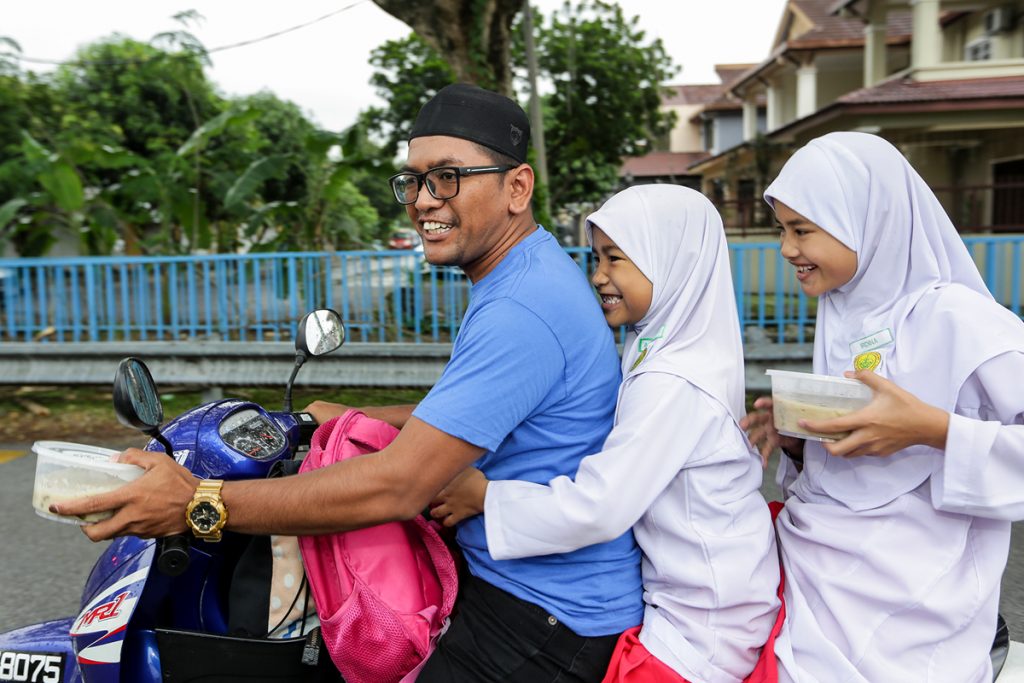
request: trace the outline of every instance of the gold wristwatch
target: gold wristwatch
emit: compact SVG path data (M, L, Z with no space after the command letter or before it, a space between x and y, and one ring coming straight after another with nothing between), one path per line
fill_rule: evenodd
M227 522L228 514L221 496L222 480L202 480L186 510L186 523L191 529L196 538L209 542L217 542L221 540L221 531Z

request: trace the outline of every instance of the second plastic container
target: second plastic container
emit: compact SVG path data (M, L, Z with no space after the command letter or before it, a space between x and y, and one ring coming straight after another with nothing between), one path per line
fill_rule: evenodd
M830 419L848 414L866 406L872 399L872 390L857 380L831 376L769 369L766 373L771 377L774 420L775 428L780 434L819 441L832 441L844 438L848 433L825 434L812 432L799 426L798 421L802 419L815 420Z

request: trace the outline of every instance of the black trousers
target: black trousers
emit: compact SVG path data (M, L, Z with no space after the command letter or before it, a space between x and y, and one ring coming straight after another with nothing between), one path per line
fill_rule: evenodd
M603 678L619 634L589 638L578 635L541 607L525 601L467 573L461 586L449 630L439 640L437 648L418 677L418 683L480 683L484 682L559 683L599 683Z

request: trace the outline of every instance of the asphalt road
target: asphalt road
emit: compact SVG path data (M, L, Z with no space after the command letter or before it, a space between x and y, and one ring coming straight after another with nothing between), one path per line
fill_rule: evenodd
M94 544L83 535L78 526L53 522L37 516L30 504L35 466L35 454L28 455L0 463L0 631L46 620L78 614L81 591L92 565L102 552L106 544ZM13 450L25 450L25 446L0 446L0 454Z
M58 523L38 517L31 508L31 490L34 476L35 456L31 454L4 461L4 453L11 450L27 450L25 445L0 445L0 632L45 620L78 614L81 589L92 565L106 544L94 544L83 535L77 526ZM1024 641L1024 523L1014 525L1009 562L1003 580L1001 610L1009 625L1012 639ZM766 483L765 497L777 498L773 483Z

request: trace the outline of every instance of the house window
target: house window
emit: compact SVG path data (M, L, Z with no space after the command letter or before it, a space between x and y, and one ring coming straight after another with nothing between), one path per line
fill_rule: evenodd
M737 211L741 226L748 227L755 225L755 212L757 203L754 179L740 179L737 184Z
M1024 159L993 163L993 211L992 226L1004 230L1020 230L1024 225Z
M721 179L715 179L711 181L710 194L710 198L713 204L721 211L725 201L725 194L724 181Z
M712 151L715 147L715 124L714 119L708 118L703 120L703 129L704 151Z
M653 144L653 151L671 151L671 131L668 131L657 137Z

